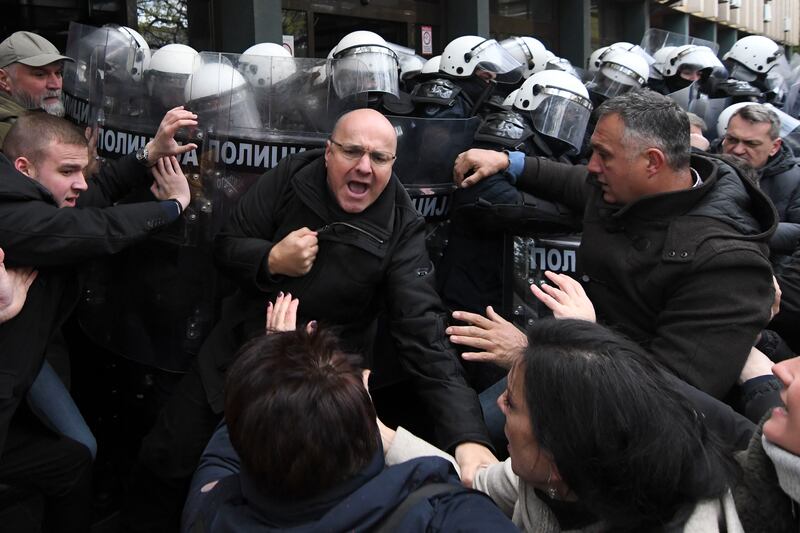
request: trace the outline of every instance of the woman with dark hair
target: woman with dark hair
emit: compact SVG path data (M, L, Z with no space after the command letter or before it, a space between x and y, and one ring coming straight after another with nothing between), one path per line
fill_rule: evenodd
M299 532L390 531L422 532L427 530L508 532L517 530L486 495L462 487L450 463L436 457L422 457L386 468L374 407L363 381L360 357L341 350L335 335L314 326L261 337L244 346L226 375L225 422L212 436L195 474L183 514L182 530L193 532L275 531L288 529ZM296 302L289 294L270 307L269 329L294 329ZM288 319L274 320L276 314Z
M505 462L485 467L476 475L473 487L486 492L523 531L554 532L570 530L613 531L743 531L729 489L736 481L737 467L731 455L721 446L692 406L637 345L588 320L540 320L529 330L528 347L512 366L506 391L498 401L506 417L505 430L510 458ZM432 453L435 449L399 427L397 434L382 427L389 463Z

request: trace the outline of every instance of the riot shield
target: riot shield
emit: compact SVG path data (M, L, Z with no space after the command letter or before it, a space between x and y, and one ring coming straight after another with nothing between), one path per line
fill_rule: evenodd
M95 125L101 119L104 94L104 70L107 52L117 50L132 49L136 46L133 39L112 28L99 28L71 22L67 42L66 55L74 59L73 63L65 62L63 74L63 85L66 113L66 117L79 126Z
M569 275L577 279L577 252L581 238L579 234L543 236L516 235L506 234L504 250L503 303L503 315L520 327L525 328L533 324L535 320L548 316L552 316L552 312L534 296L530 290L530 285L545 283L549 280L543 276L546 270Z
M800 120L791 116L782 110L777 108L771 104L764 104L776 113L781 120L780 136L783 140L783 143L790 148L795 157L800 157Z
M294 117L292 111L307 105L306 94L299 92L281 94L279 105L274 94L268 106L267 125L286 126L286 130L265 127L259 111L257 95L238 69L241 57L229 54L201 53L196 56L194 65L181 90L187 107L198 114L198 126L177 136L179 142L194 141L199 148L181 156L180 161L191 187L191 201L180 219L142 243L106 260L92 265L81 311L81 323L91 338L104 347L140 363L172 371L185 371L215 322L221 298L235 289L216 272L212 255L213 239L242 195L265 172L291 153L322 146L340 112L366 105L366 98L350 98L346 103L328 98L331 90L326 82L315 77L310 69L326 65L313 60L307 65L296 64L294 73L323 86L319 91L317 113L312 125L294 118L281 122L281 110ZM161 106L146 106L137 114L128 113L130 107L111 106L103 124L100 146L107 157L120 157L146 143L156 132L163 114L152 112ZM159 92L163 80L165 91L176 89L176 76L148 76L143 90L149 95ZM128 199L134 202L151 198L146 190Z
M676 47L689 44L705 46L713 50L716 55L719 51L719 45L715 42L692 36L673 32L656 28L650 28L644 34L640 45L650 56L654 56L656 51L662 48L670 46Z
M481 122L480 118L474 117L466 119L424 118L388 116L397 131L398 147L394 171L407 190L417 210L427 220L426 243L430 257L437 263L443 254L447 241L447 232L453 193L456 189L453 179L453 167L456 156L473 146L475 134Z
M722 111L733 103L732 98L710 98L704 94L698 94L696 98L692 99L689 103L688 111L694 113L704 120L707 127L705 133L706 138L710 141L714 141L717 136L717 130L716 125Z
M339 97L333 87L329 73L341 60L329 59L240 56L239 68L253 88L262 129L270 130L275 135L284 135L287 141L301 141L306 138L314 140L322 134L331 132L336 119L346 112L366 106L368 88L364 79L359 77L358 69L367 69L366 65L358 64L353 80L355 94L345 98ZM353 66L352 59L347 65Z
M800 94L800 80L799 80L792 83L787 93L786 100L784 107L784 111L792 117L796 118L800 118L800 98L798 97Z
M428 222L446 219L449 214L451 196L456 187L453 180L453 167L456 156L472 146L475 134L481 122L479 116L466 119L431 119L410 117L388 116L395 128L398 140L397 157L394 167L395 172L409 193L418 211Z

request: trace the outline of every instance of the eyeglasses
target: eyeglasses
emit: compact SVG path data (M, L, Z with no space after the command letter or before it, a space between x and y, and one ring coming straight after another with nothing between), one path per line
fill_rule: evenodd
M392 162L396 157L396 155L382 151L374 151L368 150L359 145L343 144L329 138L329 141L338 147L345 158L352 160L360 160L365 154L369 154L370 161L374 164L380 166L386 165Z

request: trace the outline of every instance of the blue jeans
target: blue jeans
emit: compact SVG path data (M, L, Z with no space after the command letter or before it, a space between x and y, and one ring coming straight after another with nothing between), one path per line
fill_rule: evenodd
M55 431L88 447L93 461L96 456L97 446L96 440L62 381L46 360L27 394L28 405L36 416L47 426Z
M508 442L504 432L505 420L505 416L497 404L497 400L507 388L507 376L502 379L479 394L479 399L483 413L485 423L488 429L490 438L497 452L502 455L506 450Z

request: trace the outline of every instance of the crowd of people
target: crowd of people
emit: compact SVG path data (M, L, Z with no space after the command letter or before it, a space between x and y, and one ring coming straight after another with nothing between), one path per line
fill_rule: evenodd
M127 479L120 526L127 531L429 531L792 531L798 528L800 421L797 321L800 301L800 164L793 152L795 80L779 45L760 36L743 37L720 61L714 49L696 42L650 47L618 42L593 53L583 70L556 56L531 36L496 40L467 35L451 41L438 58L416 63L371 31L347 34L331 52L330 70L313 78L329 85L343 104L321 146L284 157L243 193L213 240L213 261L237 289L222 299L215 324L148 431ZM201 148L175 136L208 120L211 106L227 101L231 130L264 126L255 85L268 92L259 58L282 60L275 46L252 47L235 66L230 91L253 98L212 98L191 84L176 90L152 140L118 160L92 161L97 140L62 117L62 68L74 61L34 32L17 32L0 42L0 484L0 516L14 531L88 531L92 522L92 463L99 445L68 391L69 346L61 331L80 299L87 261L117 254L176 223L196 199L178 158ZM447 246L435 265L426 247L426 224L393 166L398 157L397 115L430 120L480 119L473 144L452 163L452 207ZM574 275L552 272L526 289L550 311L522 331L503 306L503 238L538 231L547 220L549 231L581 233ZM408 394L424 405L425 437L383 423L369 393L370 363L389 356L376 350L376 319L395 347ZM38 493L43 505L35 512L1 496L17 486ZM131 39L139 51L129 73L133 82L147 82L146 43ZM114 81L106 78L105 102L135 114L142 108L114 96ZM171 81L186 83L206 70L206 63ZM119 202L133 191L148 191L146 200ZM438 146L419 146L421 157Z

